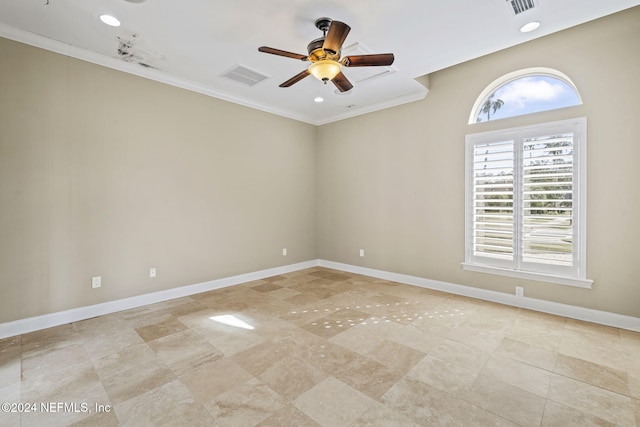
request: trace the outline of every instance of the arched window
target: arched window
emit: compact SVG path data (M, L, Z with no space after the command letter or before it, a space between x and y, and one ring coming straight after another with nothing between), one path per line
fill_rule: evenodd
M474 105L469 118L469 124L483 122L572 106L582 104L581 98L573 82L564 74L550 68L531 68L510 73L494 81L481 93Z
M467 270L587 288L591 288L592 282L586 275L586 185L587 121L585 116L566 120L495 129L466 135L466 163L465 261L462 267ZM576 87L567 76L555 70L544 68L532 68L508 74L496 80L481 93L471 110L469 124L577 105L582 103Z

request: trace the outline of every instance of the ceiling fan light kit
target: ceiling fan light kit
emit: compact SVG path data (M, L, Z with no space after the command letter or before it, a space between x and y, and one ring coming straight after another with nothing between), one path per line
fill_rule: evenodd
M323 37L312 40L307 47L308 55L304 55L264 46L258 48L260 52L311 62L308 68L281 84L280 87L290 87L310 74L326 84L330 80L340 92L345 92L350 90L354 87L342 72L342 67L389 66L395 61L393 53L348 56L341 59L341 50L344 42L351 29L347 24L339 21L334 21L329 18L324 17L315 20L315 26L323 32Z
M333 80L337 74L341 72L341 66L338 62L331 60L323 60L312 63L307 70L315 77L319 80L323 81L325 84L329 81Z

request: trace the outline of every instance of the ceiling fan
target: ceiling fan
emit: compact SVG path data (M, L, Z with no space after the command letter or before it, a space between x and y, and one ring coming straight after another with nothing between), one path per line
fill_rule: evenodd
M393 53L358 55L347 56L340 59L342 46L351 28L343 22L332 20L323 16L315 21L315 26L323 32L323 37L312 40L307 47L308 55L304 55L264 46L258 48L260 52L311 62L308 68L279 85L279 87L289 87L311 74L325 83L332 81L340 92L346 92L354 87L342 72L341 67L390 66L394 61Z

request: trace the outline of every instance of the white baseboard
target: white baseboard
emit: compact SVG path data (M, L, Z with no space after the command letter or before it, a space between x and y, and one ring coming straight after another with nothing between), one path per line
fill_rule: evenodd
M166 290L88 306L42 315L0 324L0 339L87 319L120 311L200 293L248 282L313 267L318 265L317 259L305 262L267 269L263 270L186 286Z
M526 297L518 297L514 295L468 286L455 284L402 274L373 269L319 259L239 275L133 297L28 318L0 324L0 339L87 319L124 310L196 294L317 266L353 273L474 298L533 310L633 331L640 332L640 318Z
M334 269L416 286L503 304L561 316L584 321L640 332L640 318L575 306L527 297L519 297L514 295L468 286L427 279L419 277L389 272L323 260L318 260L318 266Z

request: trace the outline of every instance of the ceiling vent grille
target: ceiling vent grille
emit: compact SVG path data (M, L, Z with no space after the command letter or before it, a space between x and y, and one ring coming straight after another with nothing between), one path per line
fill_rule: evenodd
M534 8L537 6L537 2L534 0L506 0L511 5L513 12L517 15L526 11Z
M253 86L258 83L270 77L269 76L241 65L237 64L219 76L242 84L248 86Z

